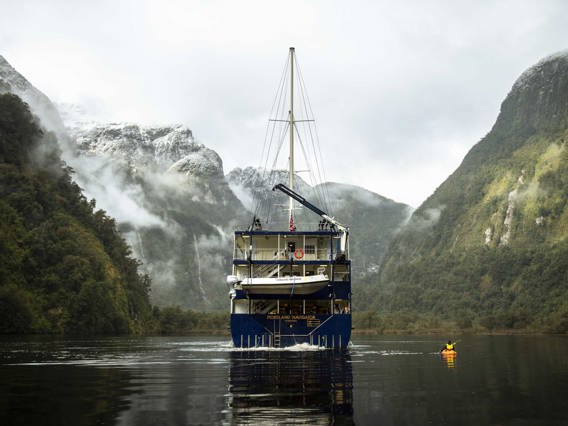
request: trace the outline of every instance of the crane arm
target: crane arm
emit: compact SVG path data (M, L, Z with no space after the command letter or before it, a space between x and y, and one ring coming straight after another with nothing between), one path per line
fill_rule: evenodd
M314 212L323 217L328 215L320 209L309 202L303 197L291 189L286 186L282 184L278 184L273 187L273 191L277 189L281 191L290 197L294 199Z
M291 189L286 186L282 184L278 184L273 187L273 191L277 189L297 201L304 206L317 214L333 225L335 225L341 234L341 250L345 251L346 238L348 231L348 227L340 223L332 217L331 217L325 212L306 200L306 199Z

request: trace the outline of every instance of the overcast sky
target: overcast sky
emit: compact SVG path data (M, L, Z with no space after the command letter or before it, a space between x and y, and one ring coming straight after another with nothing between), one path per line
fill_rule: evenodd
M226 173L236 166L259 165L267 119L290 45L295 47L317 122L328 180L360 185L389 198L417 207L458 167L466 152L491 129L502 101L519 75L527 68L552 53L568 48L568 2L560 0L392 1L214 1L0 0L0 52L14 67L55 102L79 103L99 119L150 124L183 123L191 127L197 140L221 154Z

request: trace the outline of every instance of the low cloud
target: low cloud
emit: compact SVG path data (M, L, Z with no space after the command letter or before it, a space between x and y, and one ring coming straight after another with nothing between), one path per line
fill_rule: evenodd
M406 228L407 229L414 232L419 232L428 230L432 228L438 222L445 207L446 206L442 205L435 208L428 208L421 212L413 214L410 219Z
M98 206L102 208L111 216L116 218L118 222L130 224L137 227L147 227L158 226L167 228L167 223L158 216L146 208L147 202L142 188L138 185L127 183L122 172L115 167L110 158L94 156L76 157L70 160L73 168L77 171L75 179L89 198L94 198Z

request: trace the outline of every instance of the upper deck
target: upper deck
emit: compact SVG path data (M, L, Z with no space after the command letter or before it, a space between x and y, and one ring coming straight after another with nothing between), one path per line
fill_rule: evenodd
M310 263L325 263L337 261L349 262L349 247L347 243L345 251L341 253L341 232L334 230L302 231L294 231L245 230L247 231L234 231L234 241L233 264L240 264L251 261L257 263L283 263L292 261Z

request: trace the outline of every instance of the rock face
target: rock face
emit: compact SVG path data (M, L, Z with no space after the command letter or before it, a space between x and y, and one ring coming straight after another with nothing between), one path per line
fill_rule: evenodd
M563 102L557 97L561 93L568 93L568 50L549 56L524 72L514 84L510 93L502 104L500 116L495 126L500 126L520 128L524 127L530 130L544 130L565 129L568 125L568 102Z
M460 166L413 215L407 227L395 239L382 265L381 288L390 290L382 296L384 310L411 310L438 314L446 318L469 318L464 324L488 328L531 327L558 330L568 324L568 306L556 303L568 297L568 166L568 52L562 52L544 59L521 75L502 104L500 113L491 131L471 149Z
M0 93L12 93L19 96L25 102L29 105L32 112L40 118L42 124L47 130L52 131L59 136L65 132L63 123L59 115L57 110L47 96L36 88L19 73L0 55Z

